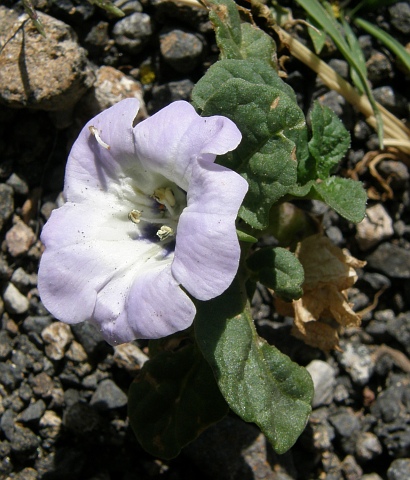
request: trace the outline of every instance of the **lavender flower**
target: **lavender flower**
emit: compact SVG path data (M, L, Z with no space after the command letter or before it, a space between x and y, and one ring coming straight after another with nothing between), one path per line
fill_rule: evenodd
M190 327L195 315L195 306L185 291L199 300L208 300L220 295L228 288L238 269L240 250L235 227L237 213L248 187L247 182L238 174L213 162L218 154L223 154L237 147L242 137L235 124L225 117L217 116L205 118L198 116L192 106L185 102L175 102L140 124L132 126L140 104L134 99L126 99L98 115L84 127L72 149L67 164L64 193L67 202L53 213L43 230L41 238L46 247L41 261L39 273L39 291L44 304L54 316L64 322L73 324L87 320L95 324L109 343L116 344L139 338L159 338Z

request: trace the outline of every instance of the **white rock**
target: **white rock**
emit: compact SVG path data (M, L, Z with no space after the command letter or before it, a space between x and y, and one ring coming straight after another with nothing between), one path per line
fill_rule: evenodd
M26 296L23 295L12 283L8 283L3 291L3 299L6 310L10 313L15 314L22 314L27 312L29 307L29 302Z
M315 392L312 404L313 409L323 405L327 405L331 403L333 399L334 388L337 380L335 379L336 373L333 367L326 362L319 360L312 360L306 368L311 375L314 385Z
M69 325L59 322L54 322L42 331L41 335L45 343L47 344L45 349L47 357L53 360L59 360L64 357L66 348L71 342L74 338Z
M392 219L382 204L377 204L366 209L366 217L357 226L356 239L361 250L367 250L381 242L381 241L391 237L394 232Z

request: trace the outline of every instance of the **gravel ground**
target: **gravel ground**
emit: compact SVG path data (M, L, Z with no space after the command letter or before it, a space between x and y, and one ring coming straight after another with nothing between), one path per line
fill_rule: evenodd
M218 55L211 26L204 11L155 0L117 0L127 16L116 20L87 2L38 0L47 32L47 41L38 37L30 23L18 18L21 11L14 1L6 0L0 8L0 44L5 45L0 57L0 237L0 318L0 478L57 480L233 479L409 480L410 470L410 231L409 158L392 153L376 159L372 169L361 162L364 155L377 149L377 137L361 116L338 95L327 90L306 67L291 58L286 64L289 82L296 91L301 107L307 112L315 98L334 109L351 132L352 146L340 170L345 176L355 172L365 184L370 196L367 219L357 228L320 204L308 203L303 207L322 220L324 230L334 243L367 262L349 296L355 310L364 312L362 328L343 332L340 351L326 355L290 336L291 320L275 313L269 293L261 287L254 297L254 318L262 335L302 365L308 366L316 385L313 414L304 432L294 447L284 456L276 456L257 429L232 415L206 431L176 459L165 463L146 454L135 441L126 417L126 390L145 359L143 341L111 348L88 323L70 327L55 321L43 307L36 288L38 263L43 249L38 236L53 208L60 205L65 161L72 142L87 119L125 96L134 96L142 100L141 119L177 99L188 99L193 86ZM409 82L392 55L368 35L358 32L376 98L401 119L410 119ZM410 5L402 1L366 16L405 44L410 43ZM322 56L345 78L349 68L330 43Z

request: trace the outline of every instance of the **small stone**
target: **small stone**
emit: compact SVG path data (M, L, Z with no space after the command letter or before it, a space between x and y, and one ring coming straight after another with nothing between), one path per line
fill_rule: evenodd
M82 362L86 360L87 360L87 354L81 344L73 340L70 345L70 346L65 355L69 359L76 362Z
M393 235L393 223L392 219L382 204L376 204L366 210L366 216L356 227L357 230L356 237L357 242L361 250L367 250Z
M49 398L52 394L53 388L54 386L52 378L45 372L41 372L41 373L30 379L29 378L29 382L33 390L34 394L38 397L45 399Z
M387 160L379 162L378 169L382 175L386 178L388 183L393 190L402 190L407 187L407 183L410 178L409 170L407 166L403 163L399 161Z
M385 85L376 88L372 90L376 101L395 115L400 117L402 116L406 116L408 112L407 107L407 102L405 97L398 92L394 90L391 86ZM379 163L377 169L380 170L380 165ZM399 163L401 162L393 161L393 163ZM405 166L403 163L402 165L404 168Z
M36 286L37 284L37 275L35 274L28 274L23 268L19 267L14 272L11 278L11 282L19 289L27 289L30 287Z
M393 75L393 71L391 63L386 55L380 52L374 52L371 56L366 62L367 72L367 76L369 80L373 83L379 83L384 80L389 80Z
M360 462L367 462L372 460L382 454L383 449L381 444L378 438L374 433L370 432L360 432L360 433L357 439L355 452L357 457Z
M23 221L17 218L15 223L11 229L7 232L6 237L6 244L9 252L11 256L16 257L24 254L28 252L30 248L33 244L36 238L34 233L32 229L26 225Z
M43 400L40 399L28 406L25 410L21 412L17 418L18 421L22 423L34 423L38 422L46 410L46 406Z
M374 365L368 348L364 345L360 344L346 343L342 342L342 352L338 354L338 358L341 364L349 374L353 381L354 382L359 385L366 385L368 382L373 371Z
M177 71L181 73L188 73L195 69L201 58L203 50L203 43L195 34L180 30L181 29L176 29L160 35L160 50L165 62Z
M332 402L333 398L334 389L336 382L335 378L336 372L328 363L320 360L314 360L306 367L312 378L315 391L312 405L313 409L323 405L328 405Z
M114 0L113 3L116 7L121 9L125 15L129 15L136 12L142 12L143 8L141 4L138 0Z
M102 419L98 413L89 405L82 403L75 403L65 410L63 417L63 424L66 429L80 436L87 436L87 435L101 430L103 423Z
M31 468L32 467L27 467L15 474L12 478L14 480L38 480L38 475L35 469Z
M127 403L128 399L126 394L110 379L103 380L98 386L96 390L91 399L90 404L99 410L103 411L108 410L124 407Z
M151 37L153 33L153 29L150 16L144 13L136 12L116 22L116 23L113 29L113 35L117 45L124 50L132 54L136 54L140 52Z
M53 322L51 316L27 316L22 325L24 331L28 333L32 333L41 334L46 327L50 326Z
M406 351L407 355L410 355L410 312L400 314L396 317L391 318L387 323L387 332L395 339L401 344Z
M41 435L43 437L54 439L58 437L61 431L62 420L57 414L57 413L52 410L47 410L41 418L39 424Z
M410 35L410 6L407 1L400 1L389 7L390 21L396 30L405 35Z
M8 363L0 363L0 384L4 386L8 390L12 391L16 389L23 379L23 373L20 367L16 366L11 363L7 362Z
M57 208L55 202L50 201L46 201L41 207L40 212L43 216L46 221L50 218L52 211Z
M391 464L387 472L387 476L388 480L408 480L410 477L410 458L401 458L399 459L395 459Z
M26 14L20 16L16 24L9 20L6 14L4 21L8 22L0 27L8 30L9 41L5 44L0 59L0 101L8 106L32 108L50 111L65 110L72 108L94 81L94 76L91 66L87 60L86 51L78 45L74 31L68 25L45 14L37 12L46 32L46 39L41 35ZM21 69L21 54L24 48L24 70Z
M391 281L384 275L377 273L375 273L365 272L361 280L369 284L373 289L377 291L383 289L390 288L391 286Z
M367 257L368 267L381 272L390 278L399 279L410 279L410 251L392 243L386 242L380 245L374 252Z
M149 357L143 353L139 347L132 343L127 343L114 347L114 362L118 367L123 368L132 373L134 373L142 367Z
M154 86L152 90L152 94L153 98L148 104L150 112L154 113L156 112L170 103L179 100L184 100L189 101L194 85L192 81L185 79L185 80L170 82L166 84L158 86Z
M71 326L71 329L76 339L83 347L87 354L91 357L98 355L100 353L105 353L109 351L112 351L112 347L107 344L101 334L99 330L92 324L88 322L83 322Z
M0 331L0 361L5 361L9 356L13 349L13 341L12 339L6 331Z
M11 439L11 450L14 455L21 461L34 460L37 456L37 449L40 445L40 441L36 435L29 429L24 427L16 427Z
M6 182L7 185L11 186L16 194L23 195L27 195L29 192L29 188L27 183L16 174L12 172L12 174L8 179Z
M361 468L357 463L353 455L348 455L343 459L342 464L342 470L344 474L346 480L361 480L362 474L363 472Z
M349 130L353 129L354 125L354 119L353 110L351 106L347 103L343 96L333 90L326 93L318 98L319 104L329 107L342 121L347 129Z
M140 106L136 119L136 123L143 120L148 116L144 102L142 85L133 78L110 66L101 66L96 72L96 80L93 87L83 98L77 109L79 113L85 121L126 98L135 98L139 100Z
M14 204L13 189L11 186L1 183L0 186L0 231L13 213L14 209Z
M384 480L376 473L370 473L368 474L364 474L361 478L361 480Z
M59 322L54 322L42 331L41 336L45 343L47 344L45 350L48 357L52 360L60 360L64 357L66 348L74 338L69 325Z
M339 437L341 437L341 441L343 449L347 454L354 454L357 434L359 433L361 428L360 423L358 419L350 409L344 408L340 408L337 412L329 416L329 421L334 428Z
M6 310L11 314L22 314L27 312L29 308L29 300L11 283L7 283L3 291L3 299Z

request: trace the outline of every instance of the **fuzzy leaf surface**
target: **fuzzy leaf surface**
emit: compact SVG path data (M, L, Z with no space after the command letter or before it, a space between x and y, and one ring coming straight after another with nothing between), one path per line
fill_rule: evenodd
M168 459L176 457L184 446L195 439L207 427L223 418L227 414L229 409L218 388L211 369L197 348L192 345L187 345L174 352L160 352L152 359L145 363L140 373L131 385L129 390L128 411L131 425L138 440L145 450L151 454L161 458Z
M246 421L256 423L271 443L277 453L284 453L292 446L305 427L311 408L311 402L313 395L313 386L311 378L306 369L294 363L285 355L257 335L251 316L249 304L245 299L245 294L242 290L240 282L237 278L229 289L221 296L210 301L197 303L197 316L195 322L195 333L199 347L212 368L223 396L233 411ZM238 297L243 299L242 306L238 306Z

